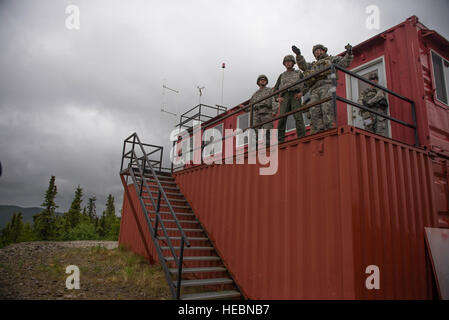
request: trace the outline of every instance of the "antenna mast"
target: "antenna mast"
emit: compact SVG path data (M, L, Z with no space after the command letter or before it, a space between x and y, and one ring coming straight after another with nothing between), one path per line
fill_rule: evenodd
M197 86L197 88L199 91L199 105L201 105L201 102L202 90L206 88L203 86L204 87Z
M225 64L223 61L222 66L222 85L221 100L221 104L223 107L223 103L224 87L224 74L225 68Z
M162 95L163 95L161 108L161 112L169 114L175 116L177 116L178 115L174 113L166 110L164 109L165 101L165 91L166 89L178 94L180 92L176 90L168 87L165 84L165 80L164 78L163 91Z

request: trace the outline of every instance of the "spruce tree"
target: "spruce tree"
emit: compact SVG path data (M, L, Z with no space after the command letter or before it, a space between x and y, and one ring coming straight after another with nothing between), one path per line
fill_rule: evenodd
M82 213L81 210L82 197L83 193L82 192L82 187L78 186L75 192L74 198L71 204L71 206L69 210L65 215L69 223L71 228L73 228L80 222Z
M105 216L109 218L113 217L117 217L115 216L115 212L114 197L110 194L109 193L107 200L106 207Z
M114 197L110 193L107 199L106 208L98 222L98 232L101 238L105 238L111 240L117 240L118 236L118 232L120 223L120 219L118 219L115 213Z
M92 223L95 224L96 222L97 217L96 210L96 197L94 196L88 199L87 211L87 215L90 217Z
M1 230L0 242L2 246L12 243L14 243L19 242L24 230L24 226L22 214L21 212L17 212L12 215L12 216L10 220L2 231Z
M44 201L41 206L45 208L40 213L33 216L34 223L34 227L36 235L40 240L50 240L54 235L55 228L54 223L55 223L56 211L55 211L58 207L55 203L55 197L57 193L57 187L55 184L55 176L51 176L49 183L49 186L46 192Z

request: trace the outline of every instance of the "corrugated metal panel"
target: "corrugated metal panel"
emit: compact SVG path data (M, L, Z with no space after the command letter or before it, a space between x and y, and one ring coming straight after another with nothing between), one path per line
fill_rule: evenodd
M238 284L248 298L256 299L379 299L406 298L423 299L432 297L429 265L425 257L423 232L425 226L435 226L436 222L432 190L432 171L430 158L421 151L371 135L350 126L312 137L288 143L279 151L279 170L275 176L262 176L258 174L259 165L222 165L204 166L176 173L176 180ZM366 266L375 264L380 267L380 290L369 291L365 288Z
M449 182L448 161L442 158L436 158L432 160L433 164L433 184L435 199L436 211L438 214L438 223L440 227L449 228Z

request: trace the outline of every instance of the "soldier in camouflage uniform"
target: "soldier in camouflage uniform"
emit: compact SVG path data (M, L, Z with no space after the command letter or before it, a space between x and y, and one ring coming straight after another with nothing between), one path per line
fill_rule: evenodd
M287 113L301 107L301 98L305 92L306 88L303 82L290 88L286 91L282 92L276 100L276 101L280 102L280 115ZM273 89L275 91L281 90L298 81L304 77L301 71L294 69L295 59L292 55L288 55L283 58L283 63L287 70L280 75ZM305 127L302 112L295 114L297 137L299 138L305 136ZM285 140L285 133L287 117L280 119L278 125L278 140L280 144Z
M292 46L292 50L296 55L298 66L304 73L304 78L314 73L324 69L332 64L336 64L344 68L348 68L354 57L352 53L352 48L349 44L345 47L347 50L344 57L336 56L329 56L327 53L327 48L320 44L313 46L313 53L316 61L309 63L306 62L300 51L296 46ZM332 128L334 121L334 114L332 102L329 101L320 105L310 108L307 114L311 121L311 132L312 134ZM332 93L337 88L332 88L331 72L330 70L313 77L305 83L310 91L310 104L326 98L331 97Z
M267 121L271 119L275 116L277 109L277 104L275 101L274 96L258 103L254 105L254 114L253 123L256 125L263 122ZM270 95L273 92L271 88L267 87L268 82L268 78L264 75L259 75L256 82L259 88L252 96L250 100L250 105L266 96ZM273 129L273 121L257 128L260 129L266 129L266 145L270 146L269 145L269 136L270 132L269 130Z
M374 87L375 86L371 86L362 92L360 97L358 103L368 107L379 113L387 115L387 111L388 105L385 95L384 91L383 91ZM364 110L360 110L360 113L363 119L364 126L366 130L373 132L380 135L386 135L387 131L387 119L381 117ZM378 75L374 73L370 75L369 80L375 83L379 82L378 81Z

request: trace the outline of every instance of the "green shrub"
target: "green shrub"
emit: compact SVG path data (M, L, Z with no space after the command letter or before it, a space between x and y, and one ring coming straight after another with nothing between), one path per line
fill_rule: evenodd
M98 240L98 235L96 232L95 227L91 222L87 221L81 221L80 223L75 226L75 227L70 229L68 233L68 240Z

